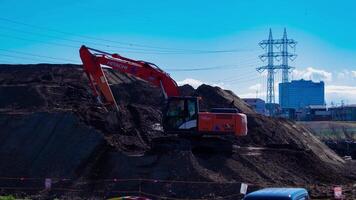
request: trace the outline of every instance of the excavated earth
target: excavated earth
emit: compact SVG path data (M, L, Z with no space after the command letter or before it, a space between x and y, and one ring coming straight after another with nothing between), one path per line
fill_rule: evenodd
M93 96L89 87L88 81L80 65L59 65L40 64L36 65L0 65L0 194L12 194L39 199L51 199L56 197L66 199L101 199L126 195L139 195L157 199L238 199L241 182L249 184L249 192L263 187L276 186L282 187L293 186L307 187L314 199L326 199L332 196L332 186L342 185L347 199L356 199L356 164L343 160L317 139L306 128L284 119L274 119L256 114L236 95L230 91L207 85L202 85L196 89L186 84L180 88L183 94L202 97L201 110L208 110L213 107L234 107L248 115L248 135L240 138L228 137L176 137L167 135L162 131L161 121L164 99L160 90L136 78L108 70L106 73L119 106L119 112L108 112ZM44 190L44 178L52 178L51 190Z

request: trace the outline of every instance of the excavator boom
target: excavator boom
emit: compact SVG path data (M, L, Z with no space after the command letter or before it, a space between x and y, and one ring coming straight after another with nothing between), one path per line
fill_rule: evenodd
M98 89L100 90L105 99L107 103L117 108L117 105L111 91L107 80L102 69L101 65L108 67L126 74L130 74L134 76L142 79L149 82L154 85L162 88L165 98L176 96L179 96L179 90L176 82L165 72L156 66L154 64L142 61L138 61L123 57L117 54L112 54L102 51L94 49L84 46L80 47L80 56L83 63L84 69L89 78L93 89L96 96L100 96Z

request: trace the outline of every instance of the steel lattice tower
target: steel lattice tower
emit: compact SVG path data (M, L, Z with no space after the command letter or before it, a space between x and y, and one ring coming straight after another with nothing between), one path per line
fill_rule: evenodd
M289 80L289 75L290 69L292 69L294 68L288 65L288 61L289 59L293 60L296 58L296 54L292 54L288 52L288 47L294 48L294 50L297 43L295 40L287 38L287 33L285 28L284 31L283 37L281 40L277 40L276 43L278 45L282 45L281 55L280 55L282 58L282 64L280 65L280 69L282 69L282 83L288 82Z
M262 61L268 60L268 64L266 66L258 67L256 70L261 73L267 69L267 86L266 103L271 104L275 104L274 79L274 75L276 70L281 69L282 71L282 82L289 82L289 72L292 67L288 65L288 59L294 60L296 58L296 54L292 54L288 52L288 47L295 48L297 42L292 39L288 39L286 29L284 31L283 38L281 39L274 40L272 36L272 32L270 28L269 32L269 36L267 40L262 40L259 44L263 49L267 49L266 53L259 56ZM277 59L281 57L283 62L279 65L274 65L274 59ZM282 50L280 51L274 52L274 46ZM273 115L272 107L269 110L271 115Z
M275 103L274 86L274 72L275 68L274 63L275 53L273 52L273 48L275 41L273 38L272 34L272 30L270 29L269 31L269 35L268 40L264 40L259 43L259 44L263 49L267 48L267 52L264 54L259 56L262 61L268 60L268 64L265 66L257 68L257 71L261 73L262 72L266 70L267 70L268 73L267 78L267 87L266 102L269 103Z

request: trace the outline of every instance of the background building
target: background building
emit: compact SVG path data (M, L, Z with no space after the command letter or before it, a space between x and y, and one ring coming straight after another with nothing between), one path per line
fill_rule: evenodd
M329 108L330 112L331 112L332 120L339 121L356 121L356 104L352 105L345 105L338 107L333 107Z
M280 116L282 111L282 110L279 104L275 103L266 103L266 115L269 116Z
M311 105L302 110L305 110L305 118L301 118L300 120L305 121L330 121L331 119L331 112L327 109L326 105Z
M279 85L279 99L280 105L282 109L293 109L298 110L296 109L304 108L311 105L325 105L325 101L324 82L313 82L310 80L306 80L300 79L302 80L297 80L289 82L281 83Z
M259 98L244 98L243 100L254 109L257 113L265 115L266 114L266 110L265 101Z

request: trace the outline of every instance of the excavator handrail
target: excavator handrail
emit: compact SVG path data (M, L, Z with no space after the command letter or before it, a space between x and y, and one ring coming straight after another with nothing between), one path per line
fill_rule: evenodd
M84 47L92 51L98 52L104 54L109 55L113 55L109 53L104 51L92 48L88 47L84 45L81 47Z

